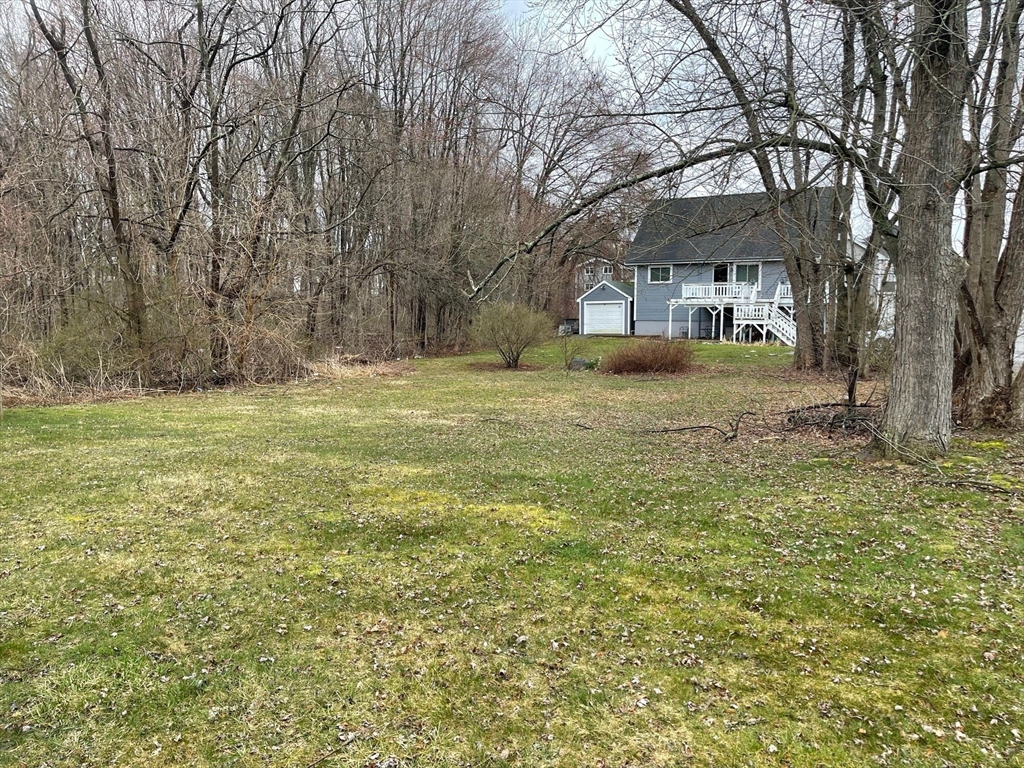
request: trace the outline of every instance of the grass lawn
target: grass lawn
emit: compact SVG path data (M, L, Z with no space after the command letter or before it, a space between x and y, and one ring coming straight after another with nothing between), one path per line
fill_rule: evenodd
M554 346L525 357L530 371L493 370L486 355L414 361L403 374L79 406L7 409L0 429L0 765L645 766L1024 765L1023 500L982 486L1014 487L1024 468L1024 438L965 435L941 468L856 461L859 442L772 430L778 409L835 398L841 386L788 372L789 356L780 348L701 345L695 374L657 379L559 372ZM711 430L652 434L652 428L727 422L743 409L756 413L730 443Z

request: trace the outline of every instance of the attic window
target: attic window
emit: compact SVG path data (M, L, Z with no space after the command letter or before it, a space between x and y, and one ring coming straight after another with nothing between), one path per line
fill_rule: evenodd
M603 280L611 280L613 276L613 267L610 265L604 265L601 270L601 275Z
M649 283L666 283L671 281L671 266L651 266L649 269Z

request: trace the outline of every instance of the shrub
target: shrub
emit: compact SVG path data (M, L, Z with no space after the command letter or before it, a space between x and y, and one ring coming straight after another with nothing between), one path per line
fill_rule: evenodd
M682 373L691 366L694 358L694 350L689 342L680 340L670 341L663 339L645 339L625 345L607 355L602 362L602 368L609 373L618 374L662 373Z
M531 310L526 306L508 303L497 303L489 306L482 310L471 327L471 335L475 342L481 346L496 349L507 368L515 369L519 367L520 358L526 349L551 336L554 326L552 319L545 314Z

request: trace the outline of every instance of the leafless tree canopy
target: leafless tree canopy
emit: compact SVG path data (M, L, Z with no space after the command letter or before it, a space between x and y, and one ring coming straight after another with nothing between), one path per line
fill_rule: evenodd
M893 389L883 431L892 444L943 450L949 443L954 381L967 419L1022 419L1024 380L1013 375L1011 351L1024 308L1024 199L1019 192L1022 133L1020 0L834 0L629 0L549 1L538 21L512 23L487 0L135 0L25 0L5 21L0 69L0 346L8 378L50 366L74 377L119 370L156 383L280 377L326 349L397 353L459 341L476 302L510 298L559 315L572 305L570 270L579 260L619 249L646 196L762 190L780 202L772 215L781 229L810 232L812 209L781 204L806 187L839 189L825 249L798 237L783 254L794 292L798 365L846 370L852 391L871 356L879 254L887 253L897 279ZM579 41L599 33L608 41L610 66L599 67L580 54Z
M59 366L67 376L91 376L98 370L131 372L150 382L273 378L288 374L311 355L338 348L392 355L459 341L478 279L576 197L643 162L628 128L607 118L615 99L597 69L571 52L560 56L540 48L535 30L515 28L488 3L414 0L206 0L121 3L104 0L28 0L7 22L0 61L0 216L0 331L8 376L29 376L40 367ZM568 271L577 261L615 248L630 210L605 204L548 234L512 275L496 274L477 298L504 295L556 314L566 311Z

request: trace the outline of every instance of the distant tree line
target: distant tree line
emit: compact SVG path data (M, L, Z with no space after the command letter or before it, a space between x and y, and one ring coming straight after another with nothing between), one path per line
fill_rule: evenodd
M458 341L478 301L511 299L540 310L564 311L572 265L619 247L647 196L761 189L778 203L768 212L781 231L799 231L782 253L794 292L799 367L844 370L852 392L870 353L871 283L881 253L890 257L896 284L894 375L877 443L883 452L915 456L948 450L954 415L966 422L1024 423L1024 376L1013 371L1013 346L1024 310L1024 223L1020 0L848 0L549 2L546 29L512 25L484 0L165 0L147 3L106 0L28 0L5 21L0 78L0 364L10 380L59 366L63 376L125 371L146 383L272 378L290 373L311 356L337 349L397 354ZM818 206L784 204L805 189L823 186L838 190L828 235L814 244ZM571 43L607 33L615 66L596 68ZM860 247L850 246L856 209L871 223Z
M392 355L458 343L469 318L473 280L576 195L643 162L628 128L610 118L616 98L599 71L576 54L546 52L534 28L513 25L482 0L201 0L121 3L110 0L29 0L7 20L0 61L0 342L9 381L56 369L69 378L128 375L147 385L276 378L294 373L308 357L335 350ZM579 261L616 248L630 210L620 202L594 207L549 235L513 272L496 275L478 297L503 296L558 315L566 310L569 271Z

